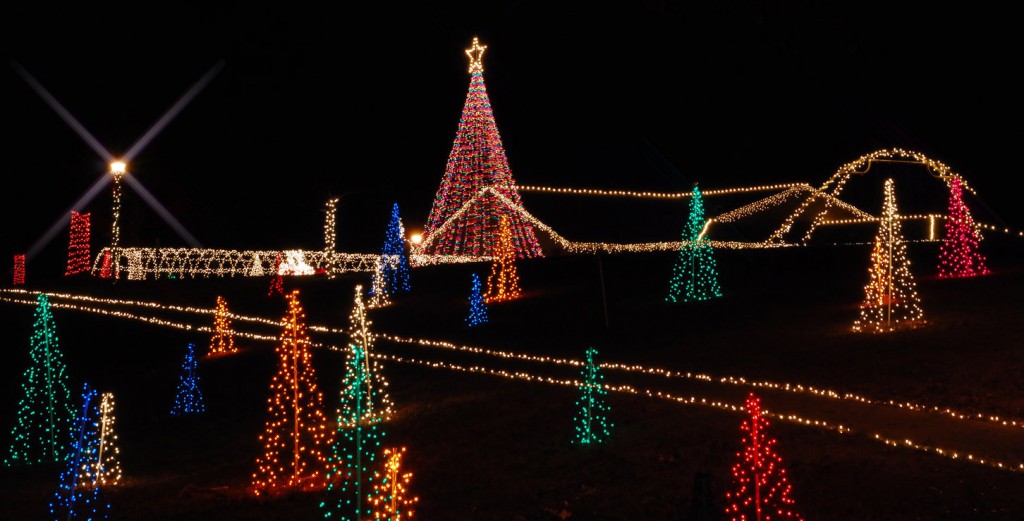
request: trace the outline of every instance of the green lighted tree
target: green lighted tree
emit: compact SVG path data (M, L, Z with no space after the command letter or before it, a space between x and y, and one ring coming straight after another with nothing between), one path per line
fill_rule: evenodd
M22 385L24 397L19 404L17 421L12 431L12 443L4 465L8 466L61 461L66 455L73 420L76 416L72 404L66 369L61 352L49 301L46 295L40 294L37 298L34 328L30 343L31 364L25 372Z
M681 302L700 301L722 296L719 286L713 251L710 241L702 235L705 224L702 195L699 189L695 186L692 193L689 216L686 228L683 233L682 244L678 260L674 267L666 302Z
M597 352L595 348L591 347L586 350L586 362L581 374L583 379L580 385L581 395L577 402L578 412L575 418L576 434L575 443L584 445L605 443L609 438L611 429L613 425L608 419L609 407L605 401L607 393L603 383L604 377L594 359Z

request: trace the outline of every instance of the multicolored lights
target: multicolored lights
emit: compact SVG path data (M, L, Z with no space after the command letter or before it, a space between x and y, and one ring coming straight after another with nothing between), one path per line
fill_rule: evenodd
M328 461L324 453L331 441L331 431L323 411L323 397L317 386L305 321L306 316L299 301L299 290L294 290L287 295L288 311L282 321L285 323L276 352L279 358L278 370L271 380L268 402L268 418L264 432L259 437L264 452L256 460L257 470L252 474L251 486L255 495L287 490L319 490L325 486L328 472Z
M748 419L743 421L740 428L746 433L742 441L744 449L736 455L739 461L733 466L733 489L726 494L728 505L724 511L734 521L803 520L801 516L793 510L795 503L791 496L791 487L782 464L782 460L773 448L777 441L769 437L766 432L769 425L768 418L761 413L760 400L754 393L750 393L746 401L746 411L749 415Z
M502 217L500 227L500 233L495 246L492 267L487 283L487 289L484 298L487 303L510 301L520 297L519 279L515 263L516 259L513 247L511 229L507 218Z
M522 206L495 121L483 77L482 55L486 47L480 45L478 39L474 38L473 46L466 51L470 59L471 80L461 118L442 182L435 197L419 250L424 253L440 255L492 256L500 218L509 218L515 255L519 257L536 257L542 254L532 227L515 209ZM490 188L505 200L492 196L476 197L482 188ZM457 224L445 226L455 213L460 213Z
M197 372L197 362L194 350L194 344L189 343L182 365L182 370L176 394L175 402L170 412L174 416L204 413L205 409L203 398L199 385L199 378Z
M610 437L610 431L613 425L608 418L610 408L606 402L607 391L604 386L604 377L594 359L597 352L595 348L591 347L586 350L586 361L581 373L582 381L579 387L581 395L577 402L578 411L575 420L575 428L576 432L575 443L582 445L599 444L606 442Z
M986 265L986 259L978 250L979 235L970 212L963 200L963 192L960 179L954 176L949 183L950 194L948 216L945 225L945 237L940 249L938 272L939 278L965 278L986 275L990 273Z
M72 403L67 374L48 297L41 294L36 297L35 321L31 338L29 354L31 361L24 374L22 385L24 396L19 404L17 420L12 430L12 442L5 462L6 466L56 462L65 457L75 412Z
M232 354L238 351L234 344L234 335L231 324L230 313L228 309L226 300L222 296L218 296L216 300L216 309L214 317L214 328L215 332L211 340L208 352L209 356Z
M419 501L419 497L409 497L408 489L413 473L401 473L401 460L406 451L405 446L397 449L385 448L383 452L384 464L384 473L375 472L375 478L374 489L369 498L373 512L374 520L400 521L404 519L411 519L414 515L413 507Z
M55 520L88 519L106 519L110 504L104 504L100 495L100 482L92 481L91 486L81 487L82 473L88 469L91 463L97 461L99 446L99 399L96 390L85 384L83 389L81 413L77 415L74 427L69 437L70 449L65 458L66 465L60 476L58 488L49 506L51 515Z
M480 280L477 274L473 273L471 276L471 291L469 299L469 313L465 320L466 324L470 327L478 326L488 322L487 309L481 293L481 285Z
M75 275L89 271L91 263L90 241L91 227L91 213L82 213L72 210L70 220L69 244L68 248L67 265L65 276Z
M683 241L670 283L667 302L685 302L706 300L721 296L712 248L704 235L705 224L702 195L695 185L690 203L690 211L687 226L683 233Z
M870 280L865 289L866 296L861 308L860 316L853 325L853 331L890 332L902 326L909 326L921 323L923 315L913 276L910 271L910 261L906 254L906 246L901 233L894 193L894 184L892 179L886 179L884 193L883 214L871 255Z

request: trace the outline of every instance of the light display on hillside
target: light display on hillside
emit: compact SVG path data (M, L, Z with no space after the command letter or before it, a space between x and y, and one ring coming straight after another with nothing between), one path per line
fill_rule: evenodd
M466 51L470 61L469 71L471 79L465 103L455 139L441 184L437 192L423 235L423 253L445 255L492 256L497 237L499 223L502 218L509 218L513 247L517 257L540 257L541 252L532 226L515 208L522 205L495 121L483 77L482 56L486 48L474 37L472 47ZM486 187L491 188L503 197L488 196L476 198L479 191ZM448 222L454 217L456 222Z

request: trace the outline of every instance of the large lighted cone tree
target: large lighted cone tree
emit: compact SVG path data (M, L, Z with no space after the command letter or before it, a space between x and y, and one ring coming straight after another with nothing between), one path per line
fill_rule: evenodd
M232 329L226 300L222 296L218 296L216 302L217 306L215 311L214 326L214 334L211 340L208 352L209 356L231 354L238 352L234 344L234 333Z
M29 354L31 361L24 374L22 385L24 394L19 404L17 417L12 432L12 440L5 465L9 466L61 461L66 455L72 424L76 415L72 403L67 374L48 297L41 294L36 298L35 320L31 337Z
M889 179L885 181L883 211L871 255L871 265L869 269L870 280L865 289L866 297L861 306L860 316L853 325L853 330L857 332L889 332L903 326L913 325L922 321L923 313L913 277L910 270L910 262L906 252L906 245L901 232L901 226L895 200L893 179Z
M69 448L64 469L61 473L57 490L49 506L52 519L58 520L87 519L106 519L109 508L100 494L101 487L99 482L93 482L88 486L82 487L82 473L98 457L100 425L99 398L96 390L85 384L82 397L82 405L69 438Z
M441 184L436 194L423 236L422 252L429 254L479 256L493 256L499 221L503 217L508 218L515 255L520 258L541 256L541 251L532 226L517 209L522 206L496 124L483 77L482 56L486 47L480 45L478 39L474 38L472 47L466 51L470 61L469 71L471 80L455 139ZM502 198L490 193L481 196L481 189L490 188Z
M733 467L733 487L726 495L728 505L725 510L732 521L756 521L803 520L802 516L794 511L795 503L791 495L792 491L781 458L775 451L776 440L767 435L768 421L761 410L760 399L752 392L746 400L746 411L749 417L741 423L741 430L745 433L742 442L744 449L737 454L738 461Z
M575 443L582 445L600 444L608 441L613 424L609 421L608 416L610 409L606 402L607 390L604 386L604 378L599 366L595 361L596 349L592 347L586 350L586 361L582 371L582 381L579 386L581 394L577 402L578 411L575 420L576 432Z
M407 448L403 447L397 449L385 448L383 452L384 464L383 472L375 472L374 490L369 497L373 508L373 520L399 521L412 518L414 514L413 506L419 501L419 497L409 496L409 484L413 473L401 473L401 460Z
M986 259L979 251L979 237L971 214L963 200L963 191L961 182L958 177L954 177L949 181L950 194L948 214L945 226L945 235L940 250L938 272L939 278L965 278L986 275L990 273L986 265Z
M722 296L718 280L713 248L706 236L702 236L705 224L702 193L695 185L691 198L689 215L686 227L682 235L682 245L677 262L674 267L666 302L680 302L701 301Z
M257 470L253 473L251 484L255 494L289 490L316 490L325 487L328 470L328 461L325 452L330 444L332 431L323 412L323 397L317 386L305 321L306 316L299 301L299 290L294 290L287 295L288 311L281 321L285 323L281 335L281 342L276 349L279 360L278 369L271 382L268 403L268 417L264 431L259 437L264 452L256 460Z
M511 229L507 219L502 217L499 235L494 253L494 259L492 265L492 269L487 281L487 290L484 298L487 303L499 302L513 300L520 296L519 279L515 263L516 258L511 239Z

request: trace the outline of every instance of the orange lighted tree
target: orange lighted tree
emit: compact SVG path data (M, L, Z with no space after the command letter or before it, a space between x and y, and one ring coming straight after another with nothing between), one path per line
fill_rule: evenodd
M414 514L413 506L419 501L419 497L409 497L408 488L412 473L401 473L401 460L406 450L403 446L398 449L385 448L383 454L385 459L384 464L384 473L375 473L374 490L370 495L369 499L373 508L374 520L380 520L399 521L412 518Z
M279 367L270 384L271 395L267 402L269 415L264 433L259 437L265 451L257 460L257 469L252 476L252 486L255 494L289 489L316 490L325 488L328 469L328 460L324 452L329 447L331 430L323 412L323 397L316 384L315 372L311 363L310 341L306 331L305 316L298 298L298 289L287 295L288 308L280 343L276 350L279 357Z
M498 241L494 248L494 259L491 272L488 278L486 291L484 298L487 303L499 302L513 300L520 296L519 279L515 264L516 255L507 218L501 219Z
M234 344L233 331L231 328L231 321L229 317L229 312L226 301L222 296L218 296L215 314L214 327L215 331L209 348L208 355L214 355L231 354L238 351Z

